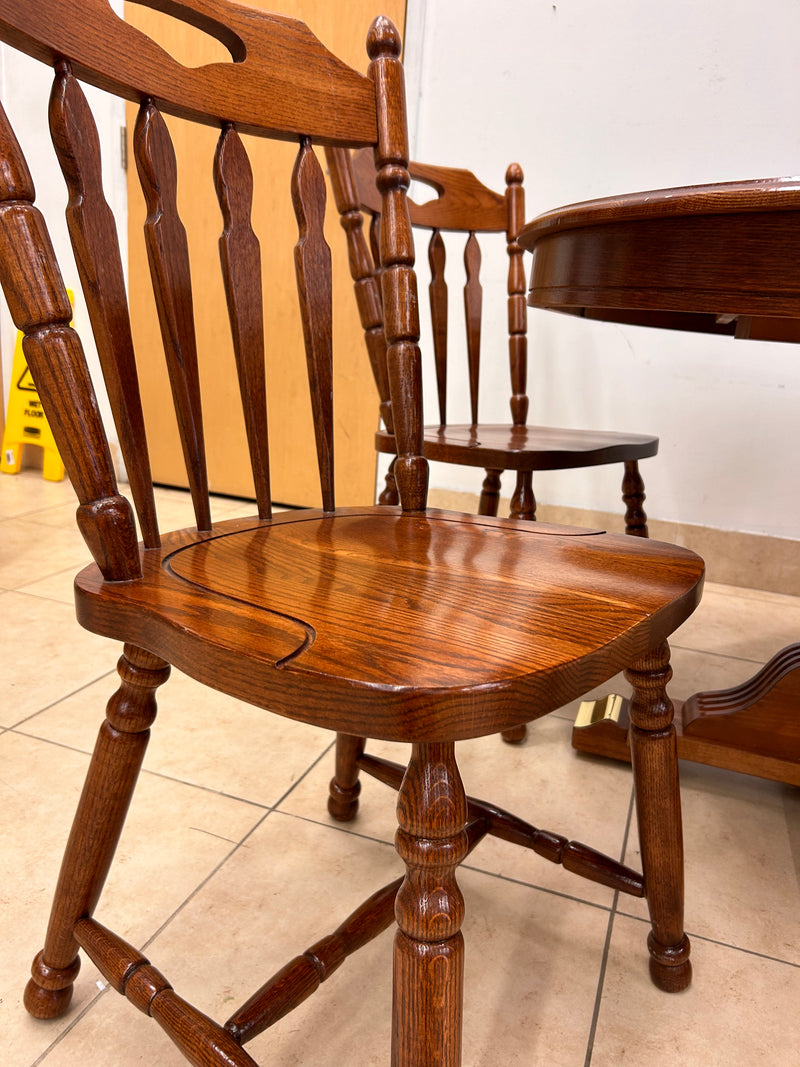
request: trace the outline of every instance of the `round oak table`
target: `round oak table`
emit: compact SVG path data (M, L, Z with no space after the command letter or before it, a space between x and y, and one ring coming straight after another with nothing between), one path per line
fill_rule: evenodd
M533 254L529 305L612 322L727 334L740 338L800 342L800 179L782 178L667 189L588 201L552 210L524 226L518 243ZM676 707L679 757L800 785L800 643L778 652L751 680L732 689L699 693ZM629 760L626 709L618 697L582 707L572 737L576 749Z

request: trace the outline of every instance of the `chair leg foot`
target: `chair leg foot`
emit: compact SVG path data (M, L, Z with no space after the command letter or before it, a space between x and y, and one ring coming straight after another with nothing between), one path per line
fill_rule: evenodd
M354 819L358 810L358 797L360 793L360 782L356 782L352 789L341 789L334 776L330 781L327 809L332 818L340 822L348 822Z
M36 1019L53 1019L65 1014L72 999L74 983L80 968L80 960L77 956L67 968L51 968L44 962L43 952L39 952L33 961L31 978L26 986L23 999L25 1008Z
M684 934L677 946L664 947L658 943L651 932L648 937L648 949L650 953L649 969L652 981L661 990L670 993L683 991L692 983L692 966L689 958L690 952L689 938Z
M506 730L502 731L501 736L504 741L509 744L519 744L523 742L527 735L527 726L523 723L522 725L513 727Z
M352 821L357 813L361 786L358 776L359 772L358 761L364 750L364 738L339 733L336 739L336 750L335 773L330 783L327 807L332 818L340 822Z

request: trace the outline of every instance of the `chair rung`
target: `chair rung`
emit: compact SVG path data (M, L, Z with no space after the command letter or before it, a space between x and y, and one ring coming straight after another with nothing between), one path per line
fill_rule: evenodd
M401 877L379 890L358 907L333 933L323 938L291 961L260 987L238 1011L226 1022L225 1027L240 1044L244 1044L271 1026L310 996L349 956L375 938L394 922L394 899L403 881ZM488 831L484 819L473 819L466 826L467 853L471 852Z
M225 1029L233 1035L238 1043L243 1044L268 1028L310 996L351 954L371 941L394 922L394 898L403 881L401 877L378 891L362 904L331 934L323 938L287 964L259 988L248 1000L225 1024Z
M566 870L592 881L633 896L646 896L643 875L590 847L546 830L539 829L510 813L487 802L467 796L469 817L483 822L487 833L531 850L552 862L562 864ZM358 765L360 769L395 789L399 789L405 770L401 765L365 753L359 757Z
M94 919L85 918L76 923L74 937L114 989L126 996L137 1008L155 1019L188 1060L197 1067L206 1067L216 1062L222 1067L258 1067L257 1063L242 1049L232 1035L176 994L166 979L142 954Z

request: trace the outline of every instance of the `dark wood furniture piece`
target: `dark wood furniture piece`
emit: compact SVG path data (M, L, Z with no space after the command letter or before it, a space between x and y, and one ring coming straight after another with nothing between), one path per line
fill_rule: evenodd
M741 338L800 342L800 181L782 178L659 190L585 202L556 209L523 227L519 243L533 253L529 304L607 321L726 334ZM680 757L800 786L800 643L781 650L752 679L732 689L694 694L679 710L677 725ZM619 718L587 715L588 724L572 732L575 748L622 759L630 759L628 713L623 705Z
M212 34L230 50L232 62L187 69L99 0L0 0L0 39L56 67L49 115L54 143L69 191L68 224L142 530L138 545L131 504L119 491L79 337L27 167L5 114L0 114L0 279L58 445L79 499L77 521L95 561L76 578L77 617L86 628L124 642L119 688L108 704L66 851L43 950L35 958L24 1004L34 1016L52 1019L68 1009L82 948L114 988L159 1023L192 1064L254 1065L243 1045L307 997L349 954L395 922L393 1065L452 1067L460 1063L464 903L455 877L458 864L486 833L499 835L589 878L649 900L651 975L664 990L680 990L690 981L689 944L684 932L680 808L666 638L695 609L700 593L703 563L693 553L643 539L427 510L413 248L405 194L408 181L403 77L397 31L381 16L368 32L369 76L342 65L300 22L218 0L148 0L155 7ZM157 688L167 680L171 664L208 685L265 709L264 750L268 751L269 711L345 734L412 742L406 769L361 756L359 766L399 786L397 848L406 874L376 893L340 926L268 979L221 1026L185 1001L139 951L101 923L95 915L155 717ZM636 785L644 874L465 795L455 759L455 741L503 730L546 713L631 663ZM329 250L322 233L326 184L313 146L372 147L383 197L382 284L400 507L336 508L333 493ZM260 251L249 221L254 178L240 133L292 140L299 146L290 185L299 234L294 254L317 443L324 509L270 515ZM221 209L220 253L258 498L254 517L212 524L206 483L186 230L177 210L175 159L164 113L221 129L212 171ZM139 102L134 154L149 208L144 235L196 512L196 527L165 534L157 525L116 230L101 188L98 137L78 78Z
M427 242L430 271L429 294L437 386L439 423L424 428L424 455L431 461L485 469L478 514L497 515L502 473L515 471L516 483L510 506L511 517L535 519L536 503L531 476L537 471L580 468L615 463L624 463L622 489L627 533L647 536L644 487L637 461L657 454L657 437L609 431L565 429L528 424L526 311L523 252L517 240L524 218L523 170L517 163L508 166L504 193L488 189L469 171L410 161L410 178L434 190L436 198L420 204L407 199L412 228L431 232ZM335 196L349 240L351 264L367 346L380 399L381 427L375 437L378 452L396 455L378 283L381 201L370 151L362 150L351 158L341 151L327 153ZM504 234L508 255L507 316L511 423L489 424L479 422L479 391L482 336L483 289L480 277L481 255L477 234ZM445 278L447 234L464 236L464 305L471 422L463 424L448 423L448 288ZM380 503L398 504L392 465ZM352 213L360 209L371 216L369 247ZM500 347L492 344L490 367L492 375L501 372Z

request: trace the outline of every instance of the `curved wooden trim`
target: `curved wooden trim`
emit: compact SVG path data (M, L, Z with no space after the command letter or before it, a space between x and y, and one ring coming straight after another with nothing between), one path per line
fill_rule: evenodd
M377 137L374 90L369 80L340 61L298 20L232 4L224 0L147 0L146 6L183 20L221 40L232 53L232 62L211 64L195 69L184 67L141 31L119 18L105 0L82 0L68 8L57 0L38 0L34 3L0 0L0 30L5 41L52 66L58 59L69 59L78 78L138 103L145 95L153 98L162 111L217 126L222 119L235 123L241 132L262 133L292 141L305 131L323 143L356 145L374 143ZM302 53L302 63L287 63L287 57Z

